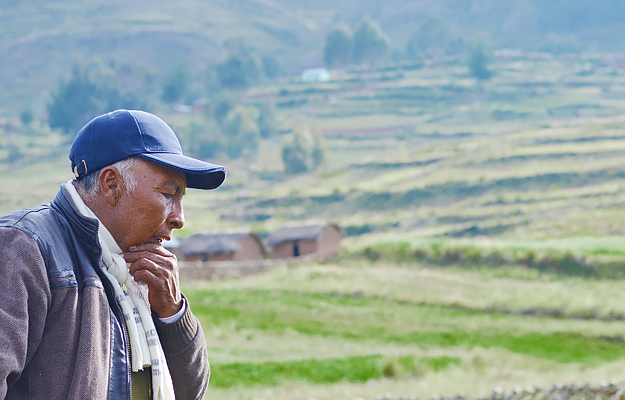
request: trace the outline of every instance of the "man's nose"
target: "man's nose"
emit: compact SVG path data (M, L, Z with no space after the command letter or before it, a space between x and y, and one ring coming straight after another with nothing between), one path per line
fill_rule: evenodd
M185 221L183 208L181 202L176 202L172 211L168 219L169 225L174 229L181 229L184 225Z

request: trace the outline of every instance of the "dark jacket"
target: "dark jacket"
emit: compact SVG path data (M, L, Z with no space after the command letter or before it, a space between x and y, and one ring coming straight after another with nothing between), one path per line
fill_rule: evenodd
M97 221L81 216L74 208L63 187L51 204L12 212L0 217L0 399L130 399L130 377L129 342L120 307L115 301L111 284L102 273L101 249L97 237ZM172 378L177 399L201 399L208 385L209 371L204 334L198 321L188 308L179 321L165 325L158 318L154 318Z

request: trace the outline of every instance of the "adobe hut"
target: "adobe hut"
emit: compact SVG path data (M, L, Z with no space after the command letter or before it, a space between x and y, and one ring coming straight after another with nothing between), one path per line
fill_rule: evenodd
M210 231L212 232L199 233L191 236L185 239L181 240L180 253L184 258L185 261L235 261L258 260L264 255L265 251L261 241L256 235L248 231L225 232L223 231Z
M271 258L276 259L281 259L301 256L309 254L316 254L319 260L324 260L337 253L341 247L341 242L344 234L341 228L334 224L328 223L311 223L303 225L286 226L278 229L268 236L268 246L272 248Z

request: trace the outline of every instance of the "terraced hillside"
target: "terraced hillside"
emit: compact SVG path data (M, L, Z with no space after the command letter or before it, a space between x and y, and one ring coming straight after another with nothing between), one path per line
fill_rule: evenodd
M623 235L625 224L622 210L625 199L623 157L625 149L625 71L604 65L601 59L569 56L557 58L539 53L510 59L500 57L492 67L495 75L490 81L476 82L458 60L428 65L393 65L371 70L333 71L333 81L306 85L295 79L285 79L275 84L251 88L245 96L249 104L270 98L276 101L279 121L284 130L305 130L324 134L327 145L326 163L313 173L286 175L280 156L282 137L263 140L258 155L235 160L215 159L228 167L230 177L222 188L210 194L190 191L186 199L187 226L181 235L212 227L250 226L262 234L287 221L322 218L337 221L351 235L399 234L403 237L465 237L484 236L515 239L539 239L586 235L603 236ZM0 208L4 211L49 200L60 183L70 178L64 139L44 130L18 136L8 130L0 154L6 161L18 150L16 161L3 167ZM194 114L167 114L163 117L176 129L193 121ZM17 185L26 189L17 193L14 189Z
M478 82L468 76L465 67L456 63L429 65L419 69L409 65L372 71L337 71L332 82L307 85L288 80L277 86L257 88L249 93L250 102L267 97L275 97L284 126L324 133L329 147L325 167L313 173L294 176L282 174L278 140L264 143L258 158L231 162L228 184L216 194L217 199L205 205L194 195L189 196L188 212L195 216L191 230L218 225L252 225L261 231L291 219L327 218L337 221L352 234L392 231L417 237L445 235L450 237L493 236L508 238L541 238L586 235L622 235L625 228L622 207L625 198L623 156L625 149L625 76L617 69L604 67L599 59L531 57L500 61L493 67L497 75L489 82Z

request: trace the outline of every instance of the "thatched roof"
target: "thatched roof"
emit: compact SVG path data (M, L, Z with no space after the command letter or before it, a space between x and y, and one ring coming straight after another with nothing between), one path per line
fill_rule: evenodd
M195 254L206 254L229 253L237 251L241 249L241 242L246 236L251 235L260 243L260 240L252 233L248 231L226 232L213 231L211 232L199 233L191 236L185 239L181 240L180 253L184 256Z
M281 227L269 235L268 240L268 244L271 248L282 243L299 240L316 240L322 232L325 227L332 226L340 232L342 233L342 231L337 225L329 223L308 223L310 224L297 225Z

